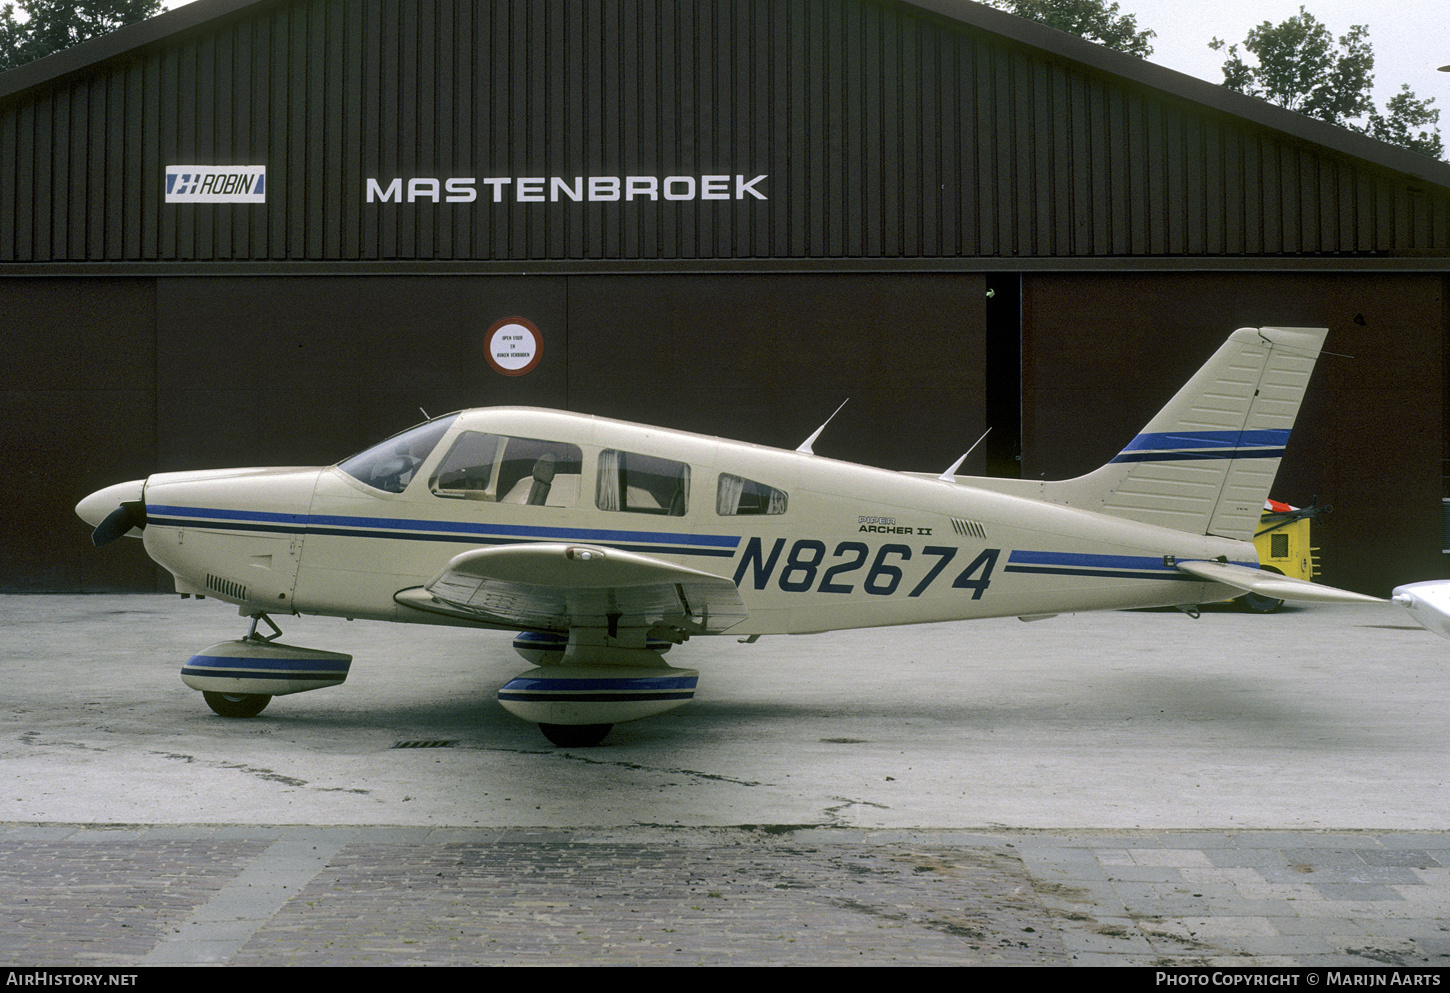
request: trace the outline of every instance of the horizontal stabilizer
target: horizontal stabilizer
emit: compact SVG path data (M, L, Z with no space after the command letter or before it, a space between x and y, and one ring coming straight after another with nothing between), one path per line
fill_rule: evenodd
M1441 580L1416 583L1396 587L1393 591L1392 600L1403 607L1417 623L1439 636L1450 639L1450 581Z
M1208 580L1264 596L1285 600L1333 603L1385 603L1382 599L1289 577L1266 571L1228 563L1205 561L1176 562L1177 570Z
M648 628L659 625L687 634L717 634L737 624L749 614L733 581L642 554L610 547L541 543L511 545L467 551L455 557L424 589L428 598L449 608L446 612L533 630L567 631L573 628L604 628L613 636L620 628ZM409 606L430 609L428 601L411 590L395 598Z

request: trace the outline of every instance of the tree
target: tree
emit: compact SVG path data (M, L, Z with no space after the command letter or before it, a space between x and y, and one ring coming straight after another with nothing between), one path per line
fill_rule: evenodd
M1209 42L1215 51L1228 50L1223 69L1225 86L1324 121L1349 128L1437 158L1444 152L1436 125L1440 111L1431 108L1433 98L1420 101L1406 86L1386 104L1385 114L1376 109L1373 101L1374 57L1366 25L1355 25L1336 41L1330 29L1301 7L1298 15L1276 25L1266 21L1250 30L1242 46L1255 62L1244 61L1237 44L1228 46L1218 37Z
M992 6L1141 58L1152 55L1150 40L1157 35L1153 30L1138 30L1135 15L1120 15L1118 3L1104 0L986 0Z
M0 71L4 71L110 32L124 25L156 15L163 10L162 0L29 0L17 0L0 6Z
M1436 125L1440 114L1439 109L1430 109L1434 98L1416 99L1407 84L1402 84L1401 91L1385 103L1389 116L1370 111L1368 133L1379 139L1438 159L1443 157L1443 145Z

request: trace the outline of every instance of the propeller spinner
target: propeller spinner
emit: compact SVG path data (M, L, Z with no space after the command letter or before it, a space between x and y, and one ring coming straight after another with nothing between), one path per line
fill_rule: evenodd
M76 507L77 514L94 528L92 540L97 547L108 544L136 529L144 529L147 522L147 512L143 494L146 480L136 480L104 488L88 495Z
M133 529L144 529L147 522L146 508L143 501L125 501L109 513L93 531L92 540L96 547L104 546L124 536Z

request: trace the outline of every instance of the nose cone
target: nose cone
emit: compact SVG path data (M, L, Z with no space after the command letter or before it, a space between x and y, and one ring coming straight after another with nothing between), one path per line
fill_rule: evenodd
M111 512L115 511L122 503L140 501L146 480L142 479L117 484L101 489L87 496L76 505L75 511L81 519L94 528L99 526Z

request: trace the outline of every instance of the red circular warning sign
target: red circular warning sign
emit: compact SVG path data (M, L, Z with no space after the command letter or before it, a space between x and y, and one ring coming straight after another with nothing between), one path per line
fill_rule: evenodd
M539 363L542 347L541 334L536 326L527 319L519 317L509 317L498 321L487 332L485 344L487 359L494 370L505 376L521 376L531 371Z

